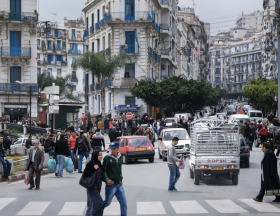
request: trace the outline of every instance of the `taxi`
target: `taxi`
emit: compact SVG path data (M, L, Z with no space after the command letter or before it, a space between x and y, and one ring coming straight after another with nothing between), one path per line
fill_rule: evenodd
M155 153L153 145L149 139L145 136L123 136L117 138L116 141L119 142L119 152L122 154L123 158L123 163L126 164L131 160L146 159L151 163L153 163L154 159Z
M176 150L176 154L179 158L180 154L182 154L189 157L190 151L191 140L187 132L184 128L167 128L162 130L159 136L159 138L156 142L158 146L158 150L159 158L164 160L165 162L167 159L167 151L168 147L172 144L172 141L173 137L178 137L179 139L179 141L177 145L175 146Z

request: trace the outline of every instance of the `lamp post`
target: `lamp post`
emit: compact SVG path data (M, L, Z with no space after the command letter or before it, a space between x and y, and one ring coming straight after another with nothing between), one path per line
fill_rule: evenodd
M30 91L30 120L29 124L30 128L30 137L31 135L31 106L32 104L31 99L32 89L32 85L31 84L27 85L26 85L20 81L17 81L15 82L24 86L29 87Z

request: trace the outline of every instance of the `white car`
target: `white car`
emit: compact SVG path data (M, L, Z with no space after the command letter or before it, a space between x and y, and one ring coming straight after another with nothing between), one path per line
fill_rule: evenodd
M178 118L174 117L175 118L167 118L165 119L166 127L171 127L172 125L172 120L174 120L174 121L177 125Z
M25 146L26 140L29 138L25 137L24 138L20 138L16 139L12 145L12 146L16 147L21 146ZM33 138L32 141L32 145L34 142L34 140L37 140ZM41 145L40 140L39 141L39 145Z
M240 120L243 120L243 123L250 121L249 117L247 115L243 114L234 114L230 116L228 120L229 125L230 124L237 123L235 124L240 125Z
M248 110L247 114L250 119L251 123L252 121L253 123L255 118L258 123L259 119L261 122L263 119L263 115L262 111L259 110L255 110L252 109Z
M176 150L176 155L179 157L180 154L185 154L183 155L189 156L190 150L191 140L187 132L184 128L169 128L167 129L163 129L161 132L157 141L158 146L158 150L159 158L164 160L165 162L167 159L167 151L168 147L172 144L172 141L173 137L178 137L179 139L179 141L177 145L175 146Z

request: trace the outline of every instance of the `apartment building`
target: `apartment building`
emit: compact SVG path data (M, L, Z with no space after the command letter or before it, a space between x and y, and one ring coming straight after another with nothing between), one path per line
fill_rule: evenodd
M38 21L37 4L37 0L0 0L0 6L1 10L0 15L0 30L1 50L0 73L1 82L0 85L0 118L4 115L11 121L15 120L17 121L23 118L30 118L29 114L30 108L32 113L32 119L37 118L38 114L37 107L38 95L37 72L37 67L36 58L37 54L36 41L36 34ZM31 104L31 108L30 105L30 88L32 89ZM17 81L22 83L23 84L17 83Z
M149 1L139 0L125 0L124 2L112 1L88 0L83 11L85 15L86 29L86 42L89 50L96 52L101 52L106 49L110 55L115 55L119 53L126 53L131 57L131 61L128 61L124 68L116 72L113 77L108 77L105 83L106 88L105 95L105 114L121 115L131 110L135 114L152 113L152 107L146 104L140 99L133 97L129 91L129 87L134 86L138 81L142 79L154 81L159 81L165 77L173 76L178 67L177 48L177 0L153 0ZM101 113L101 100L99 79L89 74L90 85L89 98L89 105L91 114L98 115Z
M248 14L244 14L243 11L241 16L237 18L236 23L236 28L254 29L258 30L262 30L262 11L258 11L260 10L256 11L253 11L255 12Z
M65 17L63 23L58 23L56 22L50 23L48 28L46 28L46 23L42 23L38 28L37 37L37 73L38 75L44 72L47 72L49 76L58 77L64 77L71 74L72 78L71 80L74 87L74 95L81 94L80 100L84 101L83 109L80 109L80 114L85 113L88 109L88 99L87 94L89 87L89 75L85 73L82 68L77 68L73 67L73 63L83 54L85 53L85 40L84 36L85 32L85 23L82 17L75 20L69 20Z

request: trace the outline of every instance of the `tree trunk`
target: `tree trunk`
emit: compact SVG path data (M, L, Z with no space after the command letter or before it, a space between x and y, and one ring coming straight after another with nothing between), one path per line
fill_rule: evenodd
M101 121L104 122L105 110L105 89L104 80L103 76L100 80L101 94ZM104 134L104 127L103 125L102 134Z

